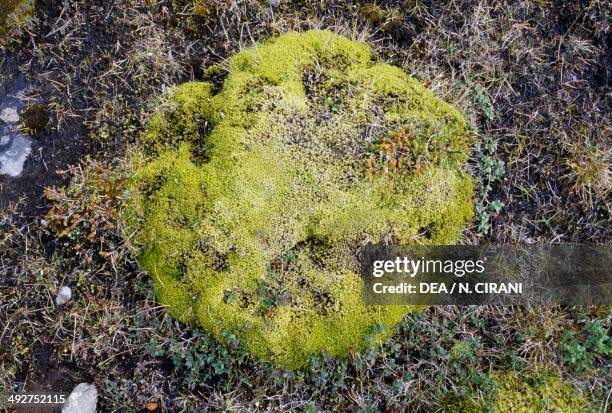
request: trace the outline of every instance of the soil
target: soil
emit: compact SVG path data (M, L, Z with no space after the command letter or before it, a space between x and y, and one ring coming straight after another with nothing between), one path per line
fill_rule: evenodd
M12 204L21 203L20 211L26 218L32 218L44 215L49 206L44 196L44 188L54 186L62 186L68 183L66 175L59 174L58 171L66 170L69 165L75 164L87 154L94 151L95 145L87 139L87 132L84 127L76 123L72 123L58 131L52 120L43 130L32 133L32 152L25 163L23 172L17 178L0 174L0 209L9 209ZM14 61L9 60L0 65L0 95L4 96L12 92L16 84L15 79L21 76ZM41 87L34 82L24 84L30 92L28 97L38 99L44 103L44 97L35 92Z
M78 383L71 377L69 369L64 368L56 370L50 370L43 378L28 386L28 388L23 390L21 394L44 394L63 395L67 398L71 391ZM16 408L14 413L57 413L61 412L61 404L57 405L39 405L41 406L30 405Z

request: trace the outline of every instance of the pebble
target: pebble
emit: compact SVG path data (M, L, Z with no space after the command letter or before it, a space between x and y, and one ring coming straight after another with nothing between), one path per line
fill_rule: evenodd
M0 113L0 120L1 120L8 124L13 124L18 123L20 119L19 114L15 108L11 107L8 107L3 109Z
M97 404L98 392L94 384L82 383L76 386L68 398L62 409L62 413L95 413Z
M158 403L152 402L150 402L145 405L147 411L152 412L156 411L157 410L159 406Z
M27 138L21 134L17 134L9 137L8 142L4 143L5 137L2 137L2 148L0 151L0 175L7 175L11 177L18 177L22 172L26 161L31 152L31 146L32 142ZM8 145L8 149L4 147Z
M56 306L60 306L66 303L71 300L72 296L72 292L70 288L66 286L62 286L64 287L61 287L55 299Z

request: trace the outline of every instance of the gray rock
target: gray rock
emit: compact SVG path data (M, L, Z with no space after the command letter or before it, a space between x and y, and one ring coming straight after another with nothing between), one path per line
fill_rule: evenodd
M13 124L18 123L20 119L19 114L15 108L11 107L8 107L3 109L0 113L0 120L1 120L8 124Z
M269 0L269 5L272 7L277 7L284 1L282 0Z
M8 143L2 143L3 147L0 151L0 175L7 175L13 177L17 177L22 173L25 162L31 151L31 146L32 142L27 138L19 133L15 135L9 135ZM6 144L10 146L5 149ZM3 142L6 140L3 136Z
M60 306L68 302L72 297L72 293L70 288L66 286L62 286L56 296L55 301L56 305Z
M92 384L82 383L77 385L69 396L62 409L62 413L95 413L96 409L98 394L96 387Z

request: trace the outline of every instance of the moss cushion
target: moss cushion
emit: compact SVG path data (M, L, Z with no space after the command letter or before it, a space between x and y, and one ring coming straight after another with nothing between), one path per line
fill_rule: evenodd
M446 244L455 242L472 216L472 179L462 170L467 159L468 135L462 115L400 69L374 60L371 48L326 31L287 34L232 56L227 62L228 74L221 88L205 82L183 84L152 118L130 181L131 201L124 215L130 239L138 245L139 264L153 276L157 297L180 320L201 326L221 340L237 340L255 356L289 368L303 367L308 357L324 351L334 356L361 350L391 333L393 327L407 312L419 309L402 306L368 306L362 303L358 256L360 247L369 243L420 244Z

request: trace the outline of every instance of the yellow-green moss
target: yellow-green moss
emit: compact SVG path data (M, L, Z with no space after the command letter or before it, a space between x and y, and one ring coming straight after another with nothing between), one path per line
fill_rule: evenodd
M593 411L590 404L580 390L552 375L544 373L535 374L511 372L493 374L495 388L490 394L486 395L484 401L478 402L468 397L448 396L444 402L446 411L454 413L580 413Z
M419 310L402 306L367 306L362 303L357 251L361 245L380 242L446 244L456 241L466 221L472 218L472 180L461 170L467 158L468 139L465 120L454 108L434 97L422 84L397 68L374 61L370 48L326 31L290 33L240 53L229 59L229 73L218 94L209 83L188 83L177 88L171 99L160 108L143 138L142 153L129 186L132 200L125 214L129 237L140 246L139 264L153 276L157 297L180 320L200 325L221 340L230 331L257 357L291 368L303 367L308 357L325 351L333 355L345 355L385 338L406 312ZM422 235L424 227L431 228L427 236Z
M30 19L34 9L34 0L2 0L0 3L0 44L4 43L2 38L12 30L20 28L27 23Z
M498 387L494 405L495 411L501 413L576 413L589 411L589 404L579 391L569 384L562 382L558 377L543 375L532 377L526 377L519 373L505 373L498 376L496 380Z

